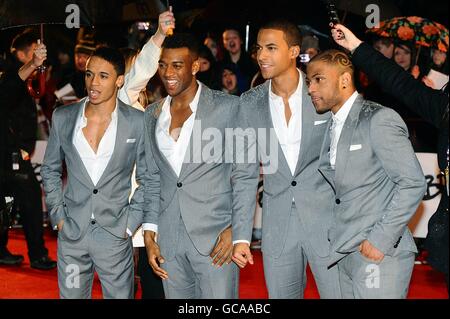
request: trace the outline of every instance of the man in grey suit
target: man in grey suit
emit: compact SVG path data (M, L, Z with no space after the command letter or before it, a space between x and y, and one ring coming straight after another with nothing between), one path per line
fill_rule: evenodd
M320 157L320 171L334 193L333 204L333 222L328 234L333 248L329 267L339 269L340 286L344 298L406 298L413 268L416 249L412 236L407 226L410 219L414 214L424 194L426 187L425 179L408 137L407 127L398 114L393 110L363 99L355 90L352 63L346 54L337 50L329 50L318 55L308 64L307 73L308 92L318 113L332 112L332 118L328 124L329 134L325 134Z
M117 99L117 91L123 83L125 65L123 57L118 50L103 47L96 50L88 61L85 79L89 96L78 103L58 108L53 114L53 123L41 171L51 223L58 228L58 281L61 298L90 298L95 269L101 281L104 298L133 298L133 266L131 236L142 222L144 206L144 189L146 178L146 166L144 154L144 126L142 113ZM128 199L131 188L131 175L136 162L136 178L139 186L129 203ZM63 190L62 180L63 160L67 168L67 184ZM159 193L153 193L149 198L154 201L159 201ZM147 189L159 191L159 185L149 185Z
M169 96L162 101L149 106L145 113L145 148L150 179L160 179L161 195L159 207L152 207L145 212L143 227L144 237L150 264L156 274L162 278L166 298L188 299L193 298L238 298L238 268L231 260L231 250L229 254L222 239L231 230L234 250L251 260L250 245L258 177L257 163L247 164L223 160L230 141L225 139L227 128L234 128L237 122L239 99L224 93L212 90L196 80L195 75L199 71L198 46L194 37L178 33L165 39L160 59L158 72Z
M317 115L308 95L303 73L295 67L300 50L301 37L297 28L294 24L284 21L275 21L263 26L259 31L257 41L257 57L263 78L270 80L241 95L241 118L244 122L243 126L255 130L260 129L256 137L264 174L264 187L262 229L262 247L265 278L270 298L282 298L286 299L303 298L306 281L306 264L310 264L321 298L340 298L339 283L336 269L328 270L329 244L327 237L327 229L331 226L332 192L317 170L321 142L325 133L329 114ZM240 266L245 266L245 260Z

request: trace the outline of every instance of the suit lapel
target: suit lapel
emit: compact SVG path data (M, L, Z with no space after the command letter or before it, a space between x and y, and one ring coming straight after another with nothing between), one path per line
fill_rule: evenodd
M314 117L315 109L308 95L307 89L303 74L301 74L300 80L303 81L302 86L302 130L301 143L297 162L295 171L294 176L296 176L303 170L306 163L308 162L305 157L308 151L311 140L311 136L313 132L314 126Z
M163 106L165 99L162 99L156 108L149 117L149 124L147 133L150 137L151 141L154 146L151 150L154 152L154 156L156 155L159 159L166 167L166 171L170 172L169 174L175 179L177 179L177 176L175 172L165 156L161 152L157 143L156 134L157 122Z
M336 175L335 179L337 185L344 179L345 173L348 161L349 151L355 129L358 123L359 115L362 106L363 98L359 95L353 104L349 114L344 124L338 144L337 148L336 161L335 167Z
M256 111L255 113L259 115L260 123L259 127L268 129L264 145L260 145L260 147L264 147L271 146L270 139L270 134L275 134L276 139L277 143L278 153L278 164L280 164L278 168L285 173L287 177L291 178L292 174L280 144L278 136L276 135L276 131L274 130L273 121L270 110L270 101L269 103L270 95L270 82L266 81L263 85L264 85L263 94L261 95L260 100L255 103L256 107ZM270 149L267 151L271 151Z
M212 91L206 86L200 83L201 87L201 91L195 116L193 129L191 134L187 148L186 154L181 167L180 175L179 179L182 180L188 176L192 169L194 169L201 163L196 163L191 160L193 159L200 159L200 162L203 162L202 156L203 142L201 137L204 129L210 127L214 127L213 123L208 123L209 113L211 108L214 107L213 102ZM194 132L200 132L200 136L195 136ZM200 141L196 140L194 145L194 138L196 139L200 137ZM195 153L200 152L200 155ZM197 149L199 145L201 148Z
M78 165L78 170L84 178L85 185L89 187L93 187L94 186L91 179L77 150L73 142L74 137L75 133L76 125L78 118L82 116L83 108L86 101L86 97L78 103L72 106L72 112L68 121L69 125L66 126L65 138L67 142L68 148L70 152L69 156L74 160L74 164Z
M125 164L120 162L122 161L116 160L121 157L119 156L124 150L126 143L125 139L131 135L131 128L129 116L129 111L124 103L118 100L117 121L117 128L115 142L114 150L112 155L108 163L97 184L99 188L106 180L113 168L119 165L123 165Z
M331 120L329 120L327 126L326 133L322 144L319 161L319 171L332 187L334 192L336 193L335 182L335 171L331 168L330 163L329 151L331 142L330 135Z

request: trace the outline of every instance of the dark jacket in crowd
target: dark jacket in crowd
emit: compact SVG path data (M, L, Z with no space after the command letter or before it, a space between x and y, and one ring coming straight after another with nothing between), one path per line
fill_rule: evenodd
M239 92L243 92L247 91L250 87L251 79L252 81L253 76L257 73L258 69L257 65L253 62L250 56L245 51L241 51L240 59L235 64L232 60L228 52L225 52L223 60L221 62L221 66L228 65L232 64L236 66L238 82Z
M0 98L1 120L0 147L2 159L0 161L3 173L12 169L12 153L16 152L20 155L20 149L23 149L31 155L34 150L37 137L37 112L35 103L27 90L26 83L22 81L18 74L19 67L15 66L3 74L0 80Z
M448 87L444 91L434 90L428 87L421 82L416 80L412 77L394 62L386 58L366 43L362 43L353 53L353 62L356 67L359 68L381 87L381 89L397 99L426 121L435 127L439 130L438 143L438 152L437 150L439 168L442 172L448 167L449 131L448 106L449 102ZM449 260L448 195L445 188L442 188L442 197L437 211L431 218L429 222L428 234L426 242L426 246L429 252L428 262L435 268L445 273L448 281Z

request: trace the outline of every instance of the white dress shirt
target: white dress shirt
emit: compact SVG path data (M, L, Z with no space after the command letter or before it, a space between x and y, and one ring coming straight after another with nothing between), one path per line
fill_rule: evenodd
M157 121L155 131L157 144L160 151L166 158L174 171L179 178L182 166L192 133L195 122L195 118L198 106L198 104L201 92L201 83L197 81L199 85L198 89L194 98L189 105L191 109L192 113L188 119L184 122L177 140L175 141L173 137L171 136L169 131L172 117L171 116L170 109L171 97L167 96L162 107L162 109ZM155 224L149 223L143 223L142 227L144 231L147 230L153 231L157 233L159 227ZM250 244L247 240L236 240L232 242L234 244L242 242Z
M299 75L299 82L296 90L288 99L290 109L292 114L288 125L286 122L284 101L282 97L278 96L272 92L271 80L269 84L269 106L274 128L283 153L286 159L292 175L294 175L299 155L302 133L302 76L300 71L298 69Z
M87 119L85 115L85 108L90 99L86 98L80 117L78 117L75 127L75 131L73 137L73 143L89 175L94 186L96 186L107 166L111 158L114 151L116 139L118 119L117 110L117 102L114 110L111 115L111 120L102 138L101 139L96 154L89 144L83 132L83 128L87 126ZM132 235L129 229L127 228L128 235ZM94 213L92 213L91 218L95 219Z
M190 138L193 130L198 103L201 91L201 84L197 81L199 86L195 96L189 105L191 109L192 113L188 119L184 122L177 140L176 142L169 132L172 117L170 112L171 96L167 96L162 107L162 109L156 124L155 134L158 147L161 152L166 158L177 176L179 177L186 152L189 145ZM142 227L144 231L147 230L157 232L158 228L156 224L148 223L143 223Z
M77 120L73 137L73 143L77 151L78 152L94 186L97 184L106 167L109 162L115 147L117 128L117 105L112 113L110 122L98 146L97 153L95 153L87 141L83 132L83 128L87 126L87 119L85 115L85 107L89 100L86 98L81 115Z
M332 125L330 128L330 138L331 140L329 156L330 154L330 165L332 169L335 169L336 158L337 154L337 147L343 127L353 105L358 95L356 90L350 97L343 105L336 114L332 114Z

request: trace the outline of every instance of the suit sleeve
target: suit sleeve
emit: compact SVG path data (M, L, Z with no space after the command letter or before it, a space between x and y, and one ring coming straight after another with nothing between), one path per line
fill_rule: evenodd
M141 127L142 129L141 135L138 142L136 152L136 182L138 186L135 191L130 201L128 213L128 228L133 234L141 224L143 220L145 207L145 195L144 197L145 188L148 182L148 177L146 165L145 155L144 136L145 132L142 125ZM144 122L144 114L140 114L142 115L142 122Z
M407 72L406 72L392 60L386 58L366 43L363 42L354 52L352 59L354 65L363 71L384 91L393 96L419 115L425 120L439 129L448 104L448 95L441 91L433 90L414 78Z
M232 232L233 242L251 241L254 214L256 206L256 200L257 188L259 177L259 162L255 153L256 145L256 137L253 130L249 128L245 106L242 106L238 101L232 110L232 119L230 127L234 128L236 139L236 144L230 140L226 140L227 148L232 149L233 153L233 159L231 179L233 192L232 215Z
M154 109L150 107L145 111L144 124L144 141L145 163L145 179L146 181L144 189L144 197L145 203L143 223L158 225L160 193L160 171L154 160L152 151L151 150L148 126L149 117L153 115L149 112Z
M119 91L119 99L125 103L130 105L134 105L138 102L139 94L146 86L148 82L155 74L158 68L158 61L160 56L161 50L158 46L153 43L153 36L144 46L138 55L130 70L126 75L124 85Z
M408 132L405 124L398 114L387 108L383 108L373 115L370 125L370 134L371 144L377 157L381 163L383 168L389 177L395 184L392 199L383 215L383 218L375 224L368 236L368 241L385 254L391 256L394 252L394 246L404 232L408 223L413 216L426 190L426 184L423 172L408 138Z
M51 223L53 227L56 227L60 221L66 219L66 214L64 209L62 181L62 172L64 156L64 153L62 149L59 134L59 122L62 120L59 113L58 109L54 111L52 125L48 142L45 153L43 162L40 173L42 178L45 194L45 199L48 210Z

